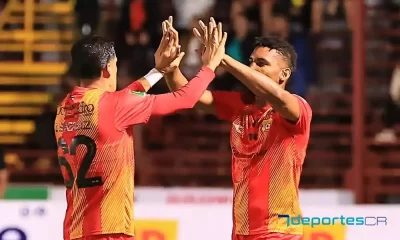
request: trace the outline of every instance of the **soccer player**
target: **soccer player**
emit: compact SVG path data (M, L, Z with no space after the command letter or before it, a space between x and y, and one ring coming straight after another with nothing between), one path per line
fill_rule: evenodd
M244 65L225 54L221 66L246 85L252 93L217 91L205 91L195 107L208 113L214 114L220 119L232 122L231 137L232 163L232 174L234 195L233 206L233 227L232 240L256 240L279 239L297 240L302 238L303 230L301 225L287 227L284 217L279 219L278 215L288 215L293 218L301 215L298 192L299 181L309 139L310 125L312 114L310 106L304 99L285 90L285 86L296 66L296 54L292 46L283 39L276 37L262 37L257 39L254 50L250 57L250 67ZM166 76L167 82L172 91L186 84L187 81L178 68ZM200 21L202 32L194 28L194 33L204 44L207 40L211 29L215 28L215 21L211 19L208 27ZM178 34L170 22L167 27L176 35Z
M223 58L226 39L226 32L222 38L216 30L207 45L208 50L203 57L203 66L195 78L188 84L173 93L158 95L148 95L142 90L147 90L167 72L172 70L178 66L183 56L175 47L174 40L168 33L164 35L159 48L155 54L155 68L147 75L121 91L116 91L117 58L112 43L100 37L94 36L87 37L75 43L71 51L73 68L80 75L80 86L75 88L66 97L58 107L54 128L58 146L58 160L61 167L66 189L67 208L64 223L64 240L76 239L85 240L134 240L134 154L133 131L132 127L136 124L147 123L151 115L166 115L182 109L192 108L214 77L214 71Z

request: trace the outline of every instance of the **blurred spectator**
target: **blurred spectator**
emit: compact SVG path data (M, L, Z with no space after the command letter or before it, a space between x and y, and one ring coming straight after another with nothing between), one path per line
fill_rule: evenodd
M100 5L98 0L76 0L75 7L75 13L77 17L77 21L80 32L82 35L86 35L95 34L98 28L100 19Z
M0 12L3 10L8 1L9 0L0 0Z
M173 0L145 0L145 8L147 15L151 17L146 18L145 28L147 28L150 39L150 45L153 50L157 49L162 35L161 23L165 20L170 16L173 16L175 20L176 12L173 4Z
M190 28L194 16L201 18L206 17L211 17L206 13L210 13L210 10L214 7L215 0L173 0L174 6L176 10L176 16L175 27L180 31L191 30Z
M234 19L238 16L244 14L247 18L249 22L249 30L255 32L259 35L267 35L268 33L272 17L272 7L275 1L273 0L233 0L231 11L231 18ZM283 0L278 0L281 1Z
M217 20L215 21L220 22L223 24L224 30L225 31L230 32L231 30L231 12L232 4L233 0L219 0L215 2L215 3L211 8L209 14L210 12L210 16L212 16ZM224 11L219 10L224 8Z
M352 0L325 0L326 4L325 10L327 19L328 18L345 19L347 24L348 29L352 30L352 23L353 25L351 10L352 12Z
M310 33L318 33L321 29L321 24L323 12L321 0L281 0L275 2L273 6L273 17L270 18L273 23L269 29L270 34L271 33L287 39L294 47L298 55L297 68L292 77L289 87L293 93L304 97L309 86L314 80L314 76L315 72L314 67L313 52L310 46L311 38Z
M397 139L395 130L393 128L396 123L400 122L400 64L395 69L392 76L390 90L390 95L385 107L383 119L384 125L385 128L374 137L377 142L387 142L385 143L395 142Z
M124 0L121 10L120 29L119 48L117 49L119 58L122 62L122 64L126 66L128 70L128 75L133 78L137 78L143 76L149 69L153 60L151 52L149 51L150 41L150 37L146 27L146 22L150 17L146 8L146 0Z
M395 142L397 139L396 133L394 129L394 125L400 122L400 64L398 64L393 71L389 92L389 98L386 104L383 117L384 129L380 132L376 134L375 139L378 142L383 142L388 143ZM397 51L393 51L393 47L396 47L400 39L397 35L393 35L388 38L388 45L387 49L389 50L389 61L399 61L399 55ZM396 0L383 0L383 6L386 10L391 16L395 16L399 14L400 10L400 1ZM390 22L391 29L398 29L400 26L400 20L397 18L392 18Z
M257 35L257 33L249 27L250 22L244 14L240 14L235 17L232 21L233 30L230 36L229 42L227 44L226 49L226 53L238 61L242 63L247 64L250 56L253 50L254 39Z
M4 151L0 148L0 198L1 200L4 196L4 194L8 184L8 175L5 162L5 155Z
M190 35L180 37L180 42L182 46L182 51L184 51L186 55L185 56L182 62L180 67L185 76L189 78L194 77L202 63L200 58L196 51L201 50L202 46L200 42L198 40L194 35L195 34L188 34ZM198 20L202 20L206 21L207 20L203 19L193 16L191 23L190 28L195 28L199 29L200 27L198 23Z
M77 81L73 76L72 70L71 69L61 77L61 81L60 90L54 97L53 101L46 105L42 114L38 116L35 120L35 132L32 137L33 143L36 148L43 149L57 149L57 144L55 140L54 131L54 123L57 112L57 106L73 88L77 85Z
M250 56L254 48L254 40L257 35L256 30L252 30L249 26L250 22L244 14L239 14L234 18L232 20L232 30L229 35L229 39L226 46L226 53L238 61L242 63L248 65ZM239 83L239 81L235 80L232 76L224 71L224 68L217 68L216 74L218 79L212 82L212 88L215 90L234 90Z

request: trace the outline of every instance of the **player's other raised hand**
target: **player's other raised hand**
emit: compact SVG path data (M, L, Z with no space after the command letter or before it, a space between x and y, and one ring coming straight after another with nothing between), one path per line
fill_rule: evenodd
M168 19L162 23L162 29L163 35L159 47L154 55L155 59L155 68L162 73L167 73L172 71L176 69L179 65L182 59L185 54L184 52L180 52L180 46L176 43L179 41L173 32L168 30L168 26L170 25L170 20L172 21L172 19Z
M205 45L208 40L208 35L211 34L211 29L217 27L217 25L215 19L212 17L211 16L208 27L202 20L200 20L198 21L201 29L193 28L193 32L196 38L204 45ZM222 28L221 29L222 31Z
M180 50L179 37L178 31L173 27L173 17L171 16L169 16L168 20L164 22L166 22L166 29L170 34L173 39L174 37L174 41L175 47L176 47ZM163 33L164 35L164 32Z
M227 33L222 31L222 24L220 23L216 24L214 19L210 18L209 26L207 28L202 21L199 21L201 27L203 32L201 36L200 32L196 29L194 29L195 35L197 31L198 35L205 47L205 49L201 55L203 64L209 67L214 70L218 67L222 60L225 54L225 46L227 38Z

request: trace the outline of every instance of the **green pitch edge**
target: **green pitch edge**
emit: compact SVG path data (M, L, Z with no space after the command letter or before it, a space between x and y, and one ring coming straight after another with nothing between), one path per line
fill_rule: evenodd
M49 194L49 190L47 186L9 186L6 191L4 197L5 200L48 200Z

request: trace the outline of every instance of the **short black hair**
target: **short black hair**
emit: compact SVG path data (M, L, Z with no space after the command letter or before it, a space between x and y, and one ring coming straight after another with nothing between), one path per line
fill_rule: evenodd
M260 47L265 47L279 51L287 60L288 61L288 65L293 73L296 69L297 55L293 46L285 40L283 38L275 36L268 36L266 37L257 37L255 41L255 48Z
M93 79L101 77L101 71L106 67L110 60L117 56L116 55L114 47L114 43L103 38L99 36L86 36L75 43L71 49L72 67L75 76L81 79Z

